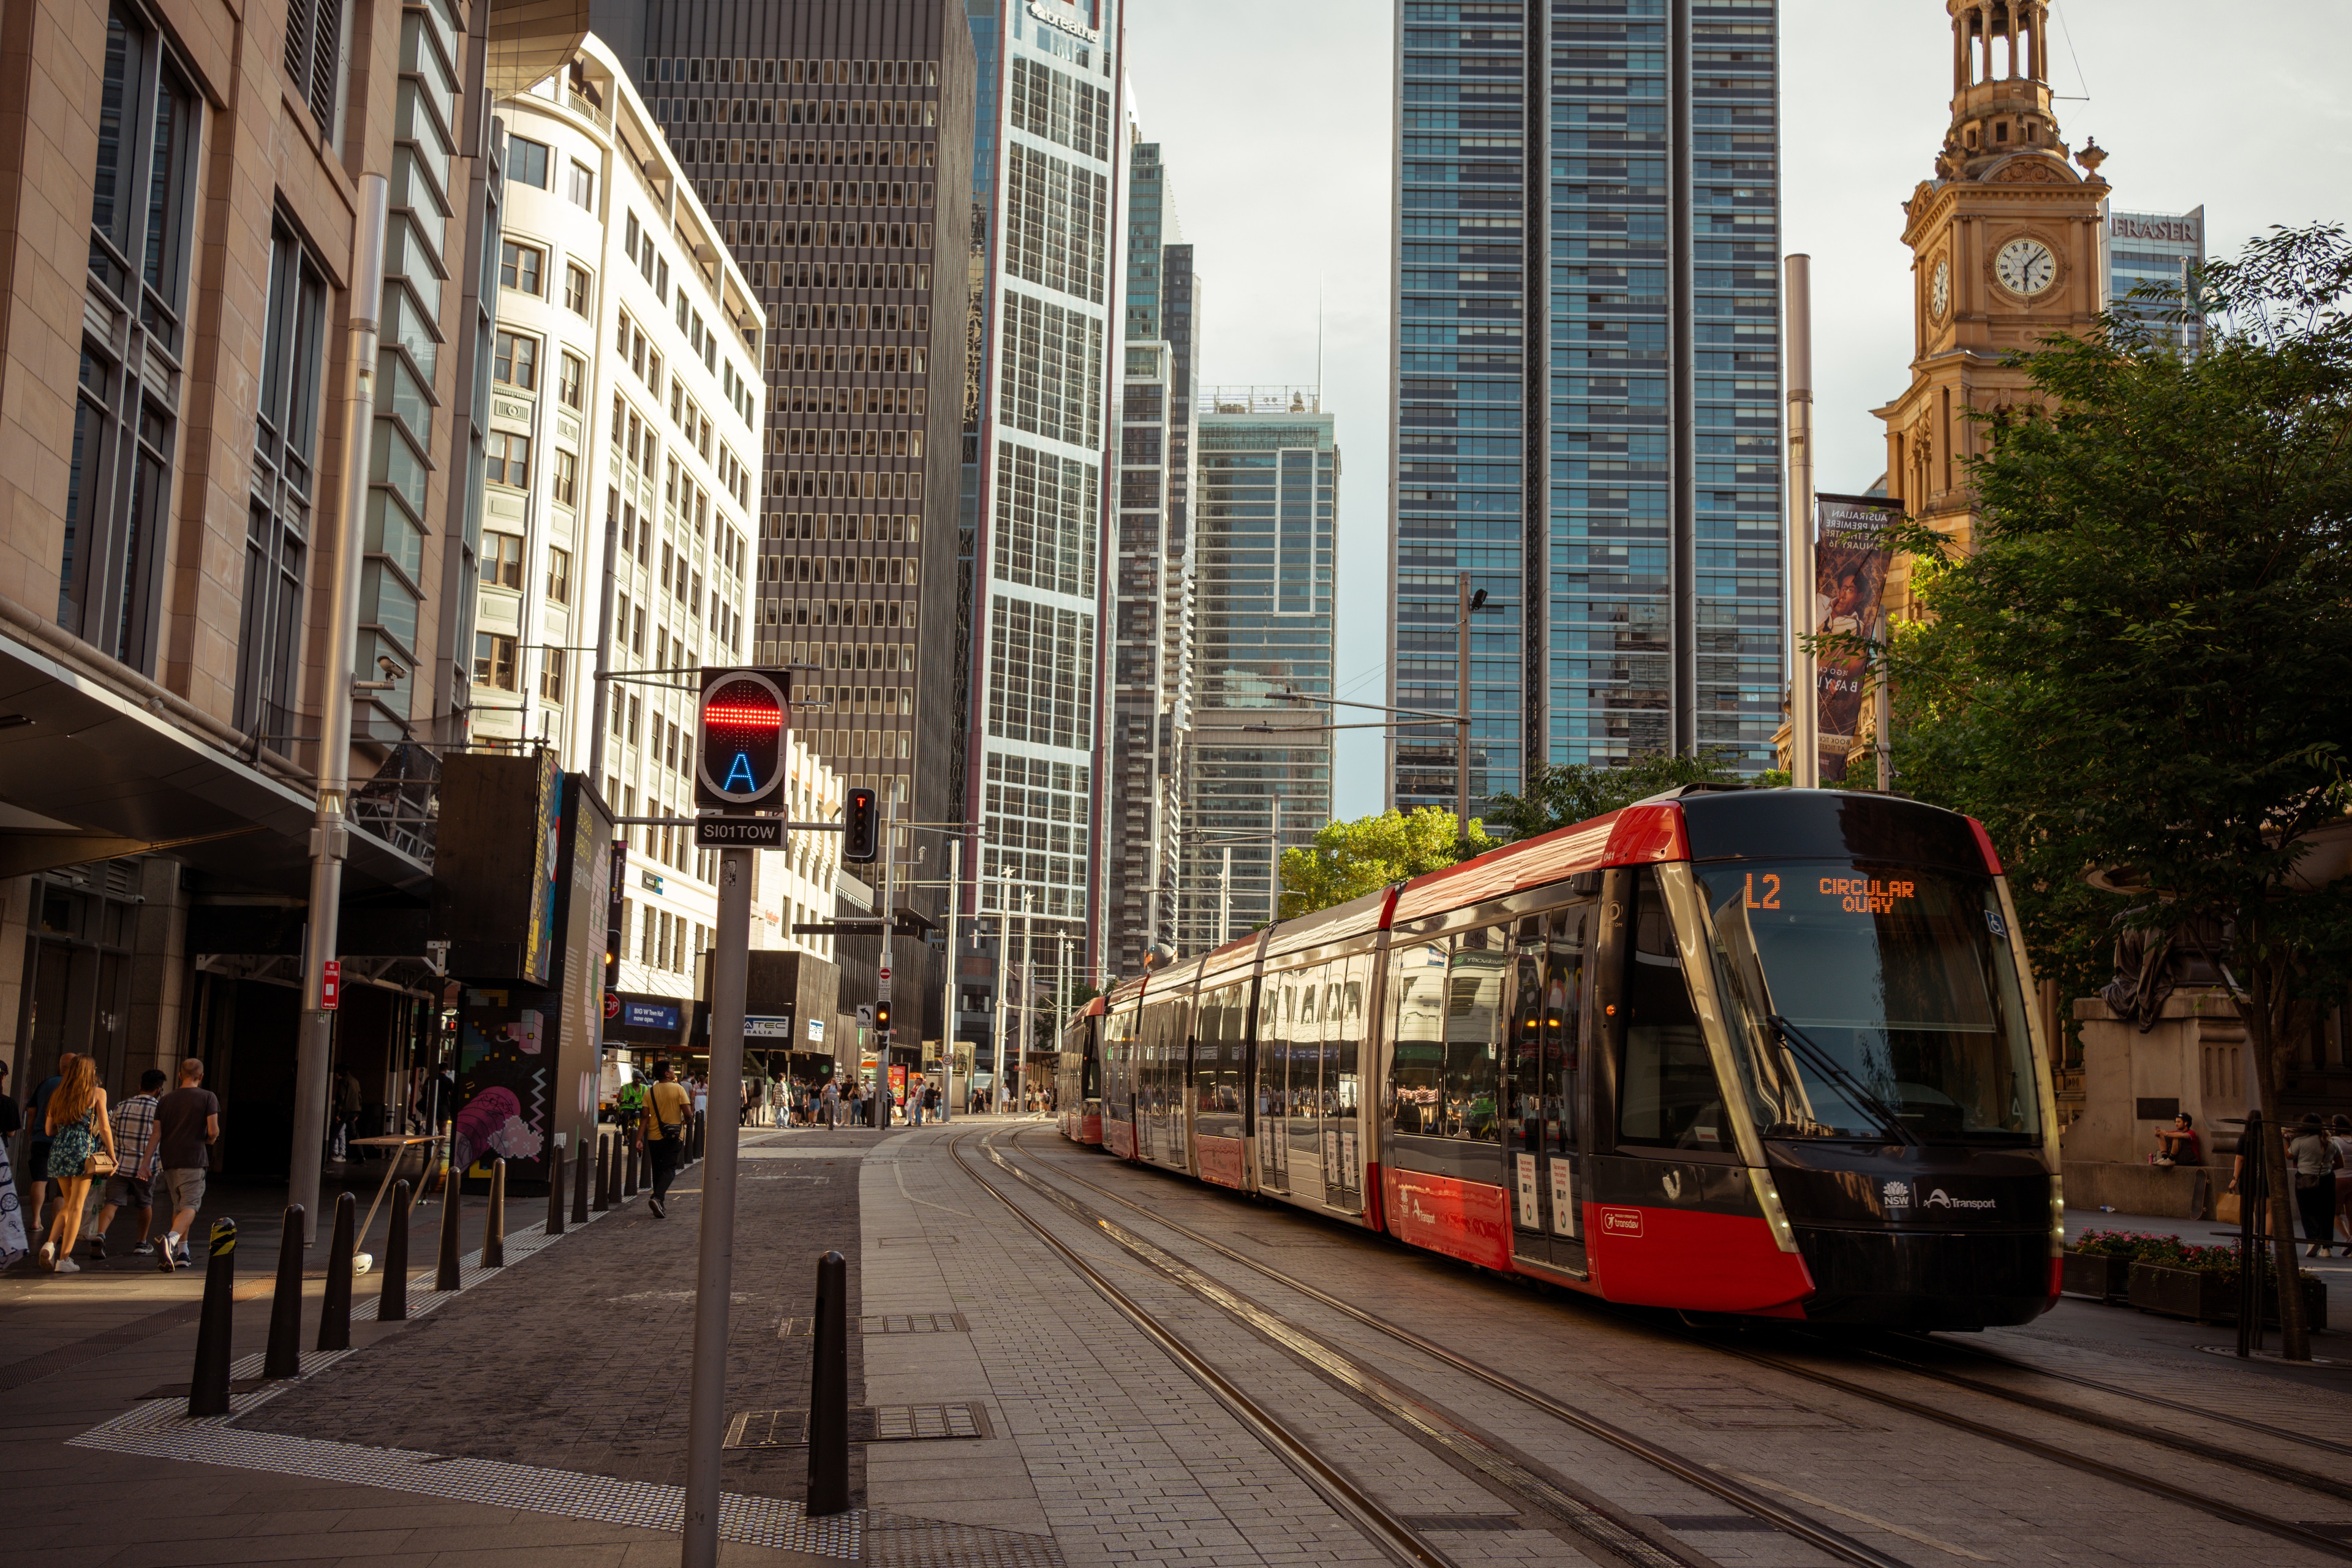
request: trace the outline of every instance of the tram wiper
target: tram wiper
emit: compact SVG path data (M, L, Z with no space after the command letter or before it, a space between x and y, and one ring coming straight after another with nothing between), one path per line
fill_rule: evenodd
M1798 1050L1816 1069L1832 1079L1849 1098L1867 1110L1879 1121L1881 1128L1907 1147L1923 1147L1923 1141L1902 1122L1897 1113L1843 1068L1832 1056L1783 1016L1776 1013L1766 1015L1766 1020L1780 1034L1785 1043Z

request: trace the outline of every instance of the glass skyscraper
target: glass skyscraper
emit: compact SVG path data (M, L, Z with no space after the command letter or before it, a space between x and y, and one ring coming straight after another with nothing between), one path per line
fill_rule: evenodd
M1615 763L1647 752L1717 749L1745 771L1770 766L1780 694L1781 499L1775 0L1597 0L1546 5L1404 0L1398 96L1396 404L1390 702L1402 708L1453 711L1459 658L1470 659L1472 803L1522 787L1529 763ZM1391 800L1402 807L1454 804L1455 732L1450 724L1402 730L1392 745ZM1489 595L1457 647L1456 574Z
M2181 322L2166 320L2175 306L2163 300L2133 300L2133 290L2147 284L2193 289L2195 274L2204 262L2204 212L2201 205L2184 215L2166 215L2106 210L2101 228L2102 263L2108 305L2144 321L2158 338L2191 351L2202 345L2202 319Z
M1197 593L1192 673L1196 703L1186 761L1178 950L1194 954L1274 919L1279 851L1309 843L1332 810L1330 709L1278 699L1287 689L1328 699L1332 690L1334 521L1339 470L1332 416L1320 411L1317 388L1209 387L1201 394L1196 427L1193 546Z

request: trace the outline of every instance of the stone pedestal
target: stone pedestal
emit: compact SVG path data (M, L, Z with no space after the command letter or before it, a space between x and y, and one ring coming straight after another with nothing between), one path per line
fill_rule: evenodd
M2155 1173L2116 1171L2113 1184L2095 1179L2100 1165L2146 1167L2159 1129L2169 1128L2177 1111L2189 1111L2199 1132L2208 1170L2220 1173L2204 1189L2207 1195L2226 1185L2228 1156L2215 1147L2223 1119L2242 1119L2254 1101L2245 1033L2226 994L2218 989L2182 989L2168 997L2155 1026L2145 1034L2098 998L2076 999L2073 1011L2082 1028L2084 1110L2062 1138L2069 1203L2081 1207L2107 1203L2125 1212L2155 1212L2116 1198L2138 1197ZM2183 1197L2198 1184L2174 1177Z

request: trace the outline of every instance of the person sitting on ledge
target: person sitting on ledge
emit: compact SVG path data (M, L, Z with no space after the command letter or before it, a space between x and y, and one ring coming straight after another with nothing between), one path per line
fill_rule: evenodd
M2158 1165L2198 1165L2201 1163L2199 1135L2193 1129L2193 1119L2189 1112L2177 1113L2172 1130L2158 1130L2156 1135L2158 1147L2152 1163Z

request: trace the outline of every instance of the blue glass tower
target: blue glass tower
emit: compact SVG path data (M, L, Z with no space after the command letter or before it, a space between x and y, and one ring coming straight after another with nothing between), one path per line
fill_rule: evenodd
M1525 5L1403 0L1399 112L1391 705L1452 712L1460 658L1469 658L1471 804L1523 786L1529 763L1613 763L1649 752L1719 750L1744 771L1769 767L1781 679L1776 0L1534 0ZM1391 798L1400 806L1452 805L1456 784L1453 726L1402 731L1392 750ZM1455 625L1457 574L1488 595L1461 647Z

